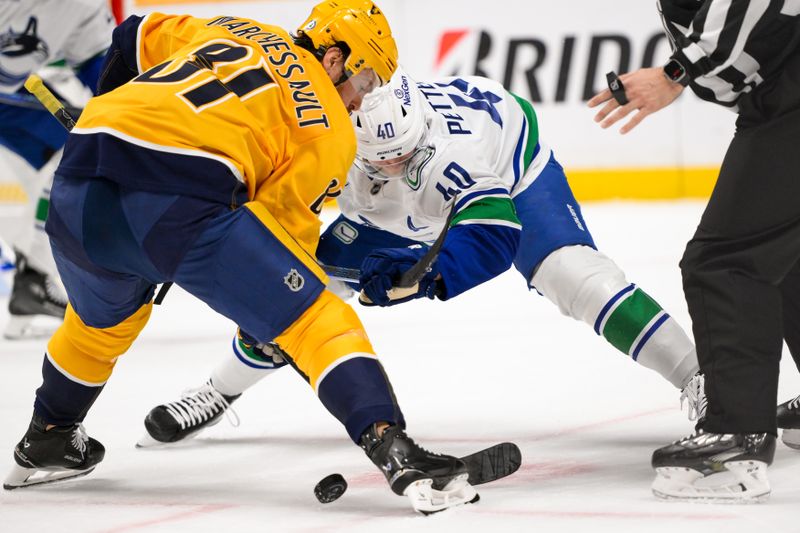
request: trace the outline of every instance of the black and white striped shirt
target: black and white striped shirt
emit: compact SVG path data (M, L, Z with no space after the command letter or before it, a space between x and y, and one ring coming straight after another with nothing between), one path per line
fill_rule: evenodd
M702 99L736 109L739 98L765 81L777 75L788 57L800 53L800 0L657 0L663 23L673 47L673 57L683 65L691 79L691 88Z

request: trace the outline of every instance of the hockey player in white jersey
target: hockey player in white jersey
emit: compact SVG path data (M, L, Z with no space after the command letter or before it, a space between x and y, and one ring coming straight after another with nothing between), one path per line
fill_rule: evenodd
M528 286L555 303L563 314L583 321L629 358L663 375L689 402L690 419L702 417L705 406L702 377L698 372L695 348L680 326L650 296L629 281L614 262L598 251L558 162L539 134L535 111L529 102L507 91L497 82L477 77L435 79L417 84L400 70L389 85L364 100L361 110L352 116L359 142L357 162L338 201L342 214L324 233L316 255L325 264L361 269L362 302L386 306L421 297L448 300L506 271L513 263ZM257 345L242 331L233 341L233 354L216 368L207 384L184 394L182 399L155 407L144 420L148 433L140 445L178 441L217 421L245 389L287 362L279 347ZM412 267L441 232L452 205L456 209L439 257L409 296L393 300L389 292L404 271Z
M376 227L414 241L430 242L440 233L451 204L456 208L451 227L434 267L421 280L417 292L399 301L421 297L450 299L502 273L512 265L524 276L527 285L555 303L563 314L585 322L617 348L641 364L658 372L678 388L685 389L698 371L694 346L678 324L646 293L628 281L619 267L597 249L562 169L551 150L540 137L536 114L531 103L505 90L499 83L481 77L447 78L416 84L401 72L391 89L370 100L354 120L359 139L359 171L352 173L339 203L342 215L320 247L321 261L352 264L341 251L354 245L342 244L340 223L356 227L360 236L365 227ZM425 250L417 248L386 247L369 251L361 262L361 290L374 304L387 306L397 304L388 291Z
M16 269L9 304L10 319L4 330L5 339L15 339L49 335L53 329L42 316L63 318L66 301L51 254L49 242L44 231L44 221L48 210L50 186L67 134L63 127L21 87L29 75L54 62L63 62L73 70L89 95L95 88L104 54L111 41L111 33L115 25L107 0L38 0L34 1L0 0L0 122L0 155L19 177L29 199L29 205L17 234L9 238L16 252ZM78 88L66 96L85 97Z

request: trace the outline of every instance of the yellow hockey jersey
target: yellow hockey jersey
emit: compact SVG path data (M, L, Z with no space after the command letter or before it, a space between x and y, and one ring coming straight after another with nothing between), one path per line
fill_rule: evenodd
M347 112L334 87L318 60L295 44L285 30L243 18L221 17L206 19L152 13L140 22L136 36L135 55L139 75L112 91L89 101L68 141L58 174L68 177L100 177L142 190L189 195L234 205L253 200L261 204L309 254L315 253L320 225L318 214L326 197L339 194L355 154L356 140Z

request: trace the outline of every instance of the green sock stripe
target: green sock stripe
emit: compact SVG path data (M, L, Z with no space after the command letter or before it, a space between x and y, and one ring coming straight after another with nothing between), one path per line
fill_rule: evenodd
M467 220L499 220L513 223L519 225L520 221L516 215L514 203L510 198L487 197L476 200L452 218L450 226L454 226L460 222Z
M49 209L49 199L45 198L39 198L36 209L35 216L36 221L42 222L46 222Z
M649 296L637 287L629 297L622 301L610 315L603 329L602 333L609 343L624 353L629 354L633 343L655 316L661 312L662 308Z
M538 120L534 109L531 103L525 99L520 97L513 93L510 94L517 100L527 120L529 128L529 133L525 148L523 161L524 163L524 172L528 169L533 160L535 149L539 141L539 137Z
M262 363L268 363L272 364L273 360L270 358L266 358L258 354L250 347L243 343L242 339L236 339L240 350L240 355Z

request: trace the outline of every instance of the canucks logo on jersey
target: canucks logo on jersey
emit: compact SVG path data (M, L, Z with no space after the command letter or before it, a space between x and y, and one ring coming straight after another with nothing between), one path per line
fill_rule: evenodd
M48 49L47 44L40 39L37 34L37 30L38 22L37 18L32 16L22 33L15 33L12 28L6 33L0 36L0 54L9 57L16 57L29 54L39 54L41 61L45 60L48 54Z
M38 21L36 17L31 16L24 30L20 33L11 28L5 33L0 35L0 55L10 59L23 58L30 59L23 64L28 65L31 59L38 63L45 62L49 55L48 45L38 37L37 32ZM29 71L27 67L17 72L13 72L0 67L0 84L15 86L21 83L27 78Z

